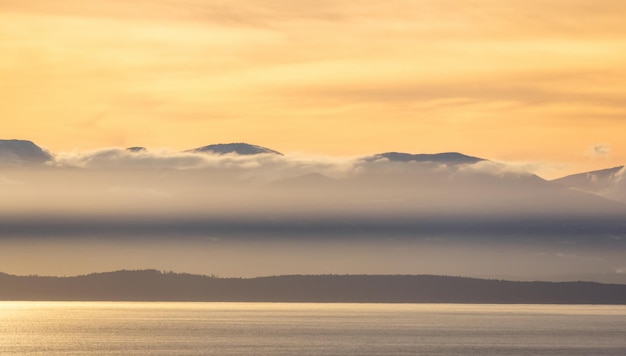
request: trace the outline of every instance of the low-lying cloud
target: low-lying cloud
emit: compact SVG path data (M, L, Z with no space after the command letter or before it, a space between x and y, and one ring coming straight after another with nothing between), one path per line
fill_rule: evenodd
M53 163L39 168L15 168L6 172L6 180L24 182L18 185L0 185L5 203L0 209L5 232L57 230L68 234L81 233L91 230L112 233L125 231L140 234L174 233L178 230L196 234L212 231L245 232L259 231L280 235L345 231L374 232L474 231L555 230L577 233L589 229L619 235L623 233L611 218L625 211L623 205L571 190L544 180L526 170L529 166L500 163L464 157L475 163L460 163L445 156L437 156L421 162L387 158L383 155L342 158L268 154L244 155L146 150L130 151L123 148L107 148L100 150L57 154Z
M188 152L175 152L167 149L133 152L123 148L107 148L94 151L61 153L55 157L55 164L60 167L77 167L95 170L200 170L206 172L230 172L241 178L249 178L253 176L264 181L293 177L314 172L326 175L333 178L342 178L349 174L355 167L358 161L354 158L339 158L319 156L312 157L295 155L285 156L270 154L245 155L227 154L215 154Z

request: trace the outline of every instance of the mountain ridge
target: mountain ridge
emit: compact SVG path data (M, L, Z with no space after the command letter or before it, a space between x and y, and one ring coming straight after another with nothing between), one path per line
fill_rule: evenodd
M39 164L44 163L53 159L53 156L48 152L37 145L33 142L28 140L12 139L7 140L3 139L0 139L0 162L18 163L23 163L30 164L34 163Z
M553 180L551 181L571 189L589 193L619 202L626 203L626 168L622 165L605 169L584 172L570 175Z
M240 155L272 154L283 156L283 154L277 151L261 146L240 142L236 143L224 143L212 144L188 150L185 152L206 153L210 153L217 154L221 155L234 153Z
M439 194L438 202L445 202L445 198L451 194L470 195L477 203L504 204L518 200L529 206L528 197L514 192L526 189L539 194L539 200L549 190L556 198L570 196L570 202L588 200L580 192L590 193L599 198L626 204L626 179L613 179L624 169L619 167L573 175L549 181L531 173L516 173L512 170L507 170L506 165L456 152L448 152L429 154L417 154L390 151L354 159L351 174L338 173L338 178L330 178L324 174L324 163L305 163L289 160L279 162L273 161L264 166L251 164L247 166L248 171L238 176L238 163L231 165L217 165L213 172L217 172L220 167L227 167L221 171L233 181L270 182L273 187L283 187L292 191L314 188L328 189L360 189L368 195L367 199L378 199L383 201L407 199L408 195L398 191L405 188L418 195L418 199L428 196L434 199ZM169 169L168 164L186 164L200 172L208 164L199 158L173 159L166 154L162 157L157 153L151 153L141 146L124 148L131 156L111 151L94 153L92 157L86 154L76 165L111 167L124 167L128 172L137 168L155 167ZM54 160L54 156L30 141L24 140L0 140L0 157L4 155L5 159L0 161L18 167L24 163L43 163ZM265 147L242 143L208 145L185 151L223 155L233 154L247 156L262 154L283 155L279 152ZM380 196L380 190L366 188L374 183L388 192L396 190L392 195ZM496 192L491 202L485 202L480 193ZM431 190L438 189L437 194L417 191L426 187ZM46 165L58 170L67 166ZM578 192L566 193L563 189L569 188ZM447 203L458 204L449 198ZM4 182L18 181L4 178ZM489 163L484 165L476 165L482 162ZM266 174L257 178L257 174ZM288 170L297 167L293 172Z
M576 179L580 179L587 178L590 176L594 176L598 179L606 179L610 178L616 174L625 167L623 165L618 166L596 170L572 174L562 177L550 180L556 182L565 182L569 180Z
M471 156L456 152L445 152L430 154L421 153L417 154L402 152L388 151L390 152L379 153L365 158L366 161L374 161L380 159L386 159L393 162L432 162L437 163L460 164L473 164L481 161L485 161L485 159Z

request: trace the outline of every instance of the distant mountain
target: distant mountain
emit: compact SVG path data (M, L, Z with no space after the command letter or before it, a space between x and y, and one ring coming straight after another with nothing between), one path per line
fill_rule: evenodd
M625 167L623 166L616 167L600 170L586 172L570 175L553 180L554 181L569 187L576 188L581 190L590 191L597 189L597 187L602 187L613 182L617 174Z
M452 229L464 216L466 228L481 220L498 219L506 216L510 223L516 221L525 232L531 226L572 232L564 226L578 226L577 219L604 216L626 216L626 206L622 204L594 195L572 190L559 184L547 181L534 174L512 170L505 165L458 153L416 154L389 152L364 158L353 175L344 180L344 186L356 192L355 196L346 196L345 201L375 202L354 208L363 211L369 206L380 212L393 211L415 217L413 221L428 216L449 216L448 225L442 222L442 227ZM570 222L561 221L550 227L550 219L570 217ZM419 162L420 164L401 164Z
M227 144L214 144L201 147L189 150L186 152L206 153L210 153L222 155L223 154L229 154L234 153L240 155L272 154L283 155L282 153L261 146L244 143L229 143Z
M610 199L620 201L626 203L626 168L622 166L612 168L587 172L571 175L554 180L553 182L560 184L569 188L598 195Z
M132 147L130 147L126 148L127 151L136 153L141 152L145 152L148 150L144 147L136 146Z
M32 142L27 140L0 140L0 163L19 164L40 164L52 160L52 155Z
M265 277L245 279L237 278L223 278L186 274L164 273L154 270L142 270L91 274L77 277L42 277L34 276L22 277L0 274L0 300L89 301L183 301L228 302L358 302L381 303L473 303L582 304L626 304L626 285L588 282L521 282L427 275L300 275Z
M393 162L429 162L449 164L473 164L484 160L485 159L469 156L455 152L449 152L433 154L414 154L398 152L386 152L367 157L364 159L367 161L373 161L381 159L387 159Z
M113 169L109 171L85 169L76 174L68 174L68 168L46 169L46 180L34 171L1 172L0 184L11 185L11 197L25 206L41 204L50 212L55 211L55 204L72 196L71 203L77 212L95 214L93 219L76 220L70 213L53 221L34 217L19 219L7 214L0 214L0 227L4 234L45 234L53 228L60 234L80 234L92 229L128 231L150 234L181 231L238 233L263 231L270 234L292 234L321 231L369 234L433 232L472 233L586 234L593 237L600 233L626 237L626 205L616 199L624 186L623 171L616 168L596 179L614 182L606 189L592 193L568 188L566 179L554 182L545 180L533 174L515 171L506 165L459 153L418 154L387 152L360 159L333 163L321 161L304 162L297 159L243 166L218 164L208 169L172 169L157 174L137 167L174 167L180 163L184 167L204 167L198 157L174 157L154 155L117 155L118 150L113 153L100 151L80 158L85 163L102 162L103 167L131 167L127 170ZM191 151L219 154L281 154L268 148L241 143L207 145ZM50 155L29 141L3 140L0 146L14 157L26 157L32 161L52 159ZM150 209L139 219L129 221L98 213L109 205L144 211L147 200L156 196L169 198L149 201ZM189 217L183 223L173 207L188 209ZM143 147L130 147L128 152L143 152ZM87 201L99 201L97 205L88 205ZM331 174L336 180L321 173ZM11 212L8 204L4 209Z

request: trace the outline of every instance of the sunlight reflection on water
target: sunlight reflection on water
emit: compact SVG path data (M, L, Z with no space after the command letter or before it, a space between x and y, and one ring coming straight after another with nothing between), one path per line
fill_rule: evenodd
M417 304L319 304L263 303L151 303L99 302L0 302L0 354L5 355L234 355L248 354L261 355L285 355L297 353L301 355L332 354L356 355L405 354L494 354L522 355L541 354L620 355L626 353L626 342L622 334L626 327L626 306L610 306Z

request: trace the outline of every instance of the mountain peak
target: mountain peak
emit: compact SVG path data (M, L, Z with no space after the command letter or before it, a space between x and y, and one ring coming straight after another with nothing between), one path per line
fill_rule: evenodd
M371 156L366 158L367 161L375 161L383 158L393 162L431 162L451 164L473 164L484 160L485 159L470 156L455 152L448 152L432 154L414 154L399 152L386 152Z
M569 188L602 196L609 199L620 201L626 203L626 181L624 181L624 166L618 166L616 167L580 173L567 176L553 180L553 181Z
M31 141L27 140L22 140L12 139L10 140L0 140L0 162L21 163L43 163L52 159L52 155L35 144Z
M553 181L561 182L575 180L587 180L593 177L594 180L604 180L609 179L625 167L623 165L621 166L613 167L611 168L592 171L574 174L559 178Z
M283 154L274 150L267 148L261 146L244 143L229 143L225 144L214 144L201 147L189 150L187 152L206 153L210 153L217 154L221 155L234 153L240 155L272 154L283 155Z

